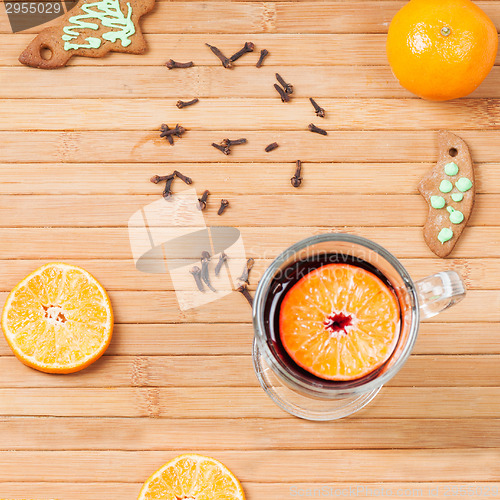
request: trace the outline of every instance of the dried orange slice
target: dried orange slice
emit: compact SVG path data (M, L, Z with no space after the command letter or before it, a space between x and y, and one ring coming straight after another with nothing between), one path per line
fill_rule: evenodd
M240 483L230 471L223 464L212 458L194 454L185 454L177 457L166 464L152 475L145 483L139 495L138 500L244 500L245 496Z
M78 267L61 263L51 263L40 267L21 281L10 293L4 307L2 317L2 328L6 339L18 359L27 365L38 370L51 373L71 373L83 369L98 359L106 350L111 340L113 325L113 313L108 295L100 283L86 271Z
M382 365L391 355L396 345L399 333L399 307L396 298L390 289L374 274L362 268L345 264L328 264L317 269L306 275L293 286L283 299L280 310L280 337L284 347L293 360L301 367L320 378L341 381L358 379L370 373Z

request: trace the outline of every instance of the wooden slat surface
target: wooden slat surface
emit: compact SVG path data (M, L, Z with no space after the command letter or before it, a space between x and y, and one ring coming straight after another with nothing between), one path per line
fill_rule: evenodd
M385 36L390 19L406 0L236 1L159 1L143 24L150 49L142 56L111 54L101 59L74 58L63 71L40 71L21 67L16 58L41 27L12 35L2 1L0 12L0 308L11 288L26 274L47 261L65 261L86 267L109 289L116 317L114 338L105 356L84 372L67 376L53 376L33 371L20 363L0 337L0 499L132 500L149 474L178 453L195 450L221 459L241 478L248 500L301 498L313 489L329 492L328 498L350 497L360 498L451 498L453 491L466 491L468 498L497 498L500 487L500 341L500 218L500 57L486 81L468 98L447 103L425 103L401 88L391 73L385 54ZM253 336L250 309L241 295L233 294L207 306L180 312L169 274L149 275L136 271L130 249L127 225L131 214L160 197L162 188L148 182L152 174L164 174L176 168L193 178L196 191L210 190L206 224L239 227L247 251L256 259L250 287L253 292L262 273L280 252L301 238L327 232L346 232L374 239L396 255L416 280L449 268L462 273L468 288L467 298L455 308L422 324L412 357L369 406L349 419L334 423L301 422L278 409L259 386L250 360ZM427 249L421 234L427 208L417 192L418 181L437 159L436 131L445 127L468 141L476 164L477 204L469 225L450 259L440 260ZM225 70L203 43L213 43L231 55L247 41L254 41L258 50L240 59L232 70ZM158 133L161 123L182 123L189 131L171 147ZM282 105L273 87L276 70L295 86L292 102ZM226 157L209 145L226 137L249 139ZM500 0L477 1L500 27ZM303 161L304 182L298 191L289 185L297 158ZM169 71L163 64L169 59L195 62L193 69ZM325 120L315 116L308 99L313 96L328 111ZM325 138L306 131L311 121L329 131ZM178 110L177 99L201 98L194 107ZM222 197L232 203L222 218L214 214ZM271 53L260 70L253 67L263 47ZM269 154L263 149L274 140L281 146Z

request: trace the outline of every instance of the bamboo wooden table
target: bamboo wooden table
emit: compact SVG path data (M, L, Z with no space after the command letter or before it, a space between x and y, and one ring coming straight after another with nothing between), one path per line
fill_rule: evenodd
M313 486L337 499L359 487L356 498L369 498L369 488L425 498L444 498L456 486L479 486L485 498L500 486L500 283L500 134L500 66L496 66L481 88L468 99L442 104L418 100L399 87L386 63L384 44L388 24L403 0L266 2L158 1L154 12L143 20L150 51L143 56L113 54L102 59L74 58L66 69L51 72L21 67L16 58L40 27L21 34L11 34L4 7L0 4L0 302L18 280L44 262L62 260L88 268L110 292L117 320L112 346L101 360L78 375L52 376L33 371L15 360L2 337L0 349L0 497L72 500L135 499L147 475L182 451L200 451L224 461L242 481L249 500L297 498ZM303 237L328 231L344 231L371 238L396 254L416 279L449 267L461 271L469 287L467 298L456 308L422 325L416 349L405 367L364 411L338 423L311 423L290 417L275 406L258 385L251 363L252 326L248 304L236 293L210 305L180 313L169 276L136 272L128 243L127 220L136 210L157 199L162 191L148 179L176 168L192 177L199 193L208 188L212 194L206 224L240 227L249 256L258 260L253 281L280 251ZM478 194L475 212L451 259L439 260L426 248L421 232L427 209L415 186L436 159L436 131L444 128L456 132L469 143L476 165ZM260 70L254 67L258 54L244 55L233 70L225 70L203 43L215 44L231 55L247 40L271 52ZM182 123L189 131L172 147L157 136L160 123ZM276 70L296 86L293 102L282 105L273 88ZM209 145L227 136L249 138L227 158ZM304 183L297 191L289 183L297 159L304 161ZM170 58L197 63L192 69L169 71L162 65ZM478 2L500 27L500 1ZM313 96L327 111L327 119L316 118L307 98ZM310 121L329 129L326 138L305 131ZM231 205L222 218L215 214L219 198L229 198ZM176 100L200 97L193 108L177 110ZM267 154L264 147L275 140L281 147Z

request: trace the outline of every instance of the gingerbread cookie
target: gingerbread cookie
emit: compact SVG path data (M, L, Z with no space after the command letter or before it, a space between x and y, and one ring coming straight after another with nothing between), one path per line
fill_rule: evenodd
M43 30L30 44L19 57L20 62L28 66L45 69L52 69L64 66L72 56L102 57L110 51L140 54L146 50L146 43L140 29L139 22L141 17L153 9L155 0L80 0L78 4L69 12L62 17L57 25Z
M435 167L421 180L418 188L420 193L428 203L429 207L428 217L424 229L424 238L430 249L438 256L444 258L450 254L465 228L473 208L475 197L475 186L473 164L467 144L459 137L447 131L440 131L438 140L439 150L439 160Z

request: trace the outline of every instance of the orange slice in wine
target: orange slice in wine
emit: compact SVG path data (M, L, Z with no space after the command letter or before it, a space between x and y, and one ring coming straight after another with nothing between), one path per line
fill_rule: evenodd
M329 380L343 381L359 379L380 367L391 355L397 343L399 332L399 305L394 294L382 280L372 273L362 268L345 264L328 264L309 273L295 284L285 296L280 309L280 337L286 351L299 366L318 377Z

